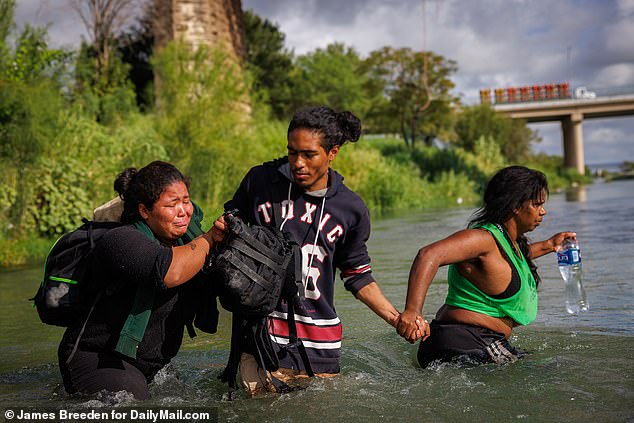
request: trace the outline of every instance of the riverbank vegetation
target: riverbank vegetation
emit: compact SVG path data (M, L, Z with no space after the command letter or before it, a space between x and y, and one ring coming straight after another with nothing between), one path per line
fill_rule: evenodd
M634 162L628 161L624 161L621 165L618 171L599 170L595 175L602 178L607 182L611 181L624 180L634 179Z
M205 210L209 226L251 166L285 154L286 125L294 109L311 104L326 104L334 108L351 110L363 119L365 135L360 142L344 147L333 166L346 177L346 183L362 197L375 216L390 210L477 204L485 181L500 167L518 162L545 171L553 187L588 181L563 168L561 158L531 154L531 148L540 138L522 122L506 119L485 106L462 106L451 79L459 64L432 52L420 52L405 48L384 47L363 58L353 49L338 42L298 57L284 48L284 34L272 23L246 11L247 61L242 67L225 52L202 47L194 51L185 44L174 43L154 52L149 22L142 20L121 34L111 34L106 65L101 57L104 46L84 43L77 51L50 48L45 29L29 27L16 28L13 23L14 0L0 0L0 193L0 268L44 257L52 239L77 226L83 217L91 217L94 208L115 196L112 184L118 172L129 166L139 167L158 159L171 161L192 178L192 196Z

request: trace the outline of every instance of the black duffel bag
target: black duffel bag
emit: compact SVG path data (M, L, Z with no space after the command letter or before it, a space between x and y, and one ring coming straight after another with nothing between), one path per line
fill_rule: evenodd
M271 226L247 225L238 217L228 213L224 216L229 229L226 240L214 260L214 270L219 280L217 286L220 302L226 310L248 317L266 317L274 310L281 298L289 298L296 295L303 296L303 284L301 280L301 255L297 243L291 241L280 231Z
M220 303L227 310L233 312L232 323L231 350L227 366L218 378L229 383L230 393L236 389L236 377L242 352L247 352L253 355L261 368L271 371L278 370L279 362L268 332L268 317L282 299L288 303L289 344L284 348L293 347L298 348L309 377L314 375L309 359L302 341L298 338L294 316L298 302L304 298L304 288L301 271L301 252L296 242L292 241L283 233L272 226L248 225L230 211L224 214L228 229L228 233L223 244L217 252L211 266Z

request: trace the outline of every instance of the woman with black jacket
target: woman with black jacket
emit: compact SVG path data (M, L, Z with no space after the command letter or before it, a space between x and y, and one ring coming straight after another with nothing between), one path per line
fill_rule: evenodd
M193 320L198 309L216 319L217 310L204 302L211 294L207 283L198 275L209 251L224 236L213 229L204 234L200 228L201 211L190 200L188 188L189 180L175 167L168 163L155 161L141 169L127 168L119 175L114 184L116 190L123 201L122 225L107 232L95 246L91 285L101 292L88 319L77 323L66 330L58 349L59 363L66 392L94 393L102 390L131 392L137 399L149 398L148 384L154 377L177 353L181 344L185 326ZM212 321L202 330L214 332L215 328ZM201 315L196 317L196 321L204 321ZM191 233L202 234L194 238Z

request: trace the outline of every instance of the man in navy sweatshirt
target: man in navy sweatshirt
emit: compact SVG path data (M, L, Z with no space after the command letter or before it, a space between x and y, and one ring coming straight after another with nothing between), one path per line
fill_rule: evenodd
M346 141L357 142L361 133L361 122L351 112L337 112L325 106L296 111L288 129L288 156L253 168L248 172L231 200L224 205L226 210L238 210L241 218L250 224L272 225L289 233L300 246L302 254L302 273L305 289L305 299L296 304L295 317L298 336L304 344L313 371L319 376L328 377L340 372L342 326L334 307L335 268L340 269L345 288L394 328L399 318L399 313L385 297L373 277L366 243L370 234L370 218L368 209L360 197L344 185L342 176L329 167ZM272 376L285 382L306 375L306 367L296 347L289 347L288 311L284 301L268 318L268 329L280 362L280 368ZM251 393L264 388L271 390L271 374L264 371L251 354L241 353L240 369L242 383ZM219 218L215 225L220 229L225 229L224 219ZM428 327L421 321L421 336ZM276 203L282 209L277 213L272 209Z

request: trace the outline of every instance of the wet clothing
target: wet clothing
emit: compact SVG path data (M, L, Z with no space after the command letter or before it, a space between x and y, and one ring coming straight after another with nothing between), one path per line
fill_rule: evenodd
M306 290L306 299L300 302L295 314L298 336L303 340L313 369L317 373L338 373L342 334L342 326L334 307L335 271L340 269L345 288L354 294L362 288L374 281L371 271L370 260L365 244L370 234L370 222L369 211L359 196L344 185L342 176L333 170L329 170L329 187L323 196L306 193L294 184L287 157L252 168L245 177L231 200L225 204L225 210L237 209L241 218L250 224L273 225L289 233L301 248L304 283ZM269 318L269 332L280 360L280 367L297 370L306 370L297 350L293 348L285 348L289 341L286 304L282 302ZM279 204L279 214L273 211L274 204ZM275 215L281 216L277 222Z
M424 341L420 343L417 356L419 364L424 368L434 361L445 362L454 362L462 364L474 364L493 363L502 364L515 361L526 354L517 349L507 340L503 334L484 328L465 324L441 322L433 320L430 325L430 336Z
M511 267L512 271L519 275L520 285L516 292L510 296L502 295L490 296L479 289L471 282L461 275L455 265L450 265L448 272L448 292L445 303L452 306L499 318L504 317L509 317L519 324L525 325L531 322L536 318L538 302L536 283L527 261L521 252L516 252L501 226L493 224L485 224L478 227L491 233Z
M172 260L172 249L149 238L131 225L125 225L107 232L95 248L94 256L98 258L93 265L94 277L91 283L103 291L87 323L76 353L69 365L67 362L84 321L80 321L66 330L58 349L59 362L66 390L70 393L77 391L91 393L101 389L116 390L128 390L128 382L132 380L136 391L141 392L138 388L140 373L148 381L177 354L181 344L185 325L193 320L197 311L201 310L200 319L204 316L217 321L217 309L208 284L199 276L177 287L168 289L163 282ZM149 319L144 335L138 346L135 359L123 356L114 351L122 328L132 308L139 283L154 287L154 300ZM205 331L213 331L209 325Z
M68 364L60 358L60 367L66 390L70 393L78 392L93 393L103 390L114 392L124 390L133 394L136 399L143 400L150 398L148 386L150 380L136 367L116 354L104 352L97 352L78 350Z

